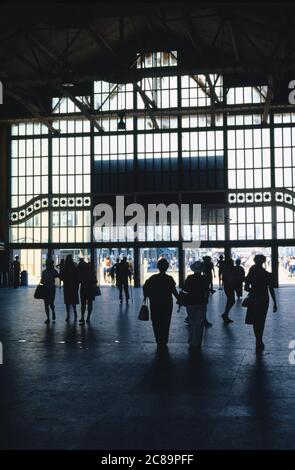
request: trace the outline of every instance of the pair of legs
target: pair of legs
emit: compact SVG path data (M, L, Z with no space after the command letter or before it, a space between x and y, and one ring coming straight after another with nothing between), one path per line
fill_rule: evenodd
M123 289L124 289L126 301L128 304L129 298L128 280L127 278L126 280L122 281L118 281L119 295L120 301L122 304L123 300Z
M44 303L46 315L46 319L45 323L47 324L50 323L50 308L52 312L52 320L54 323L56 318L55 314L55 310L54 299L46 299L45 301L44 299Z
M219 286L219 290L221 290L223 286L223 275L222 270L219 269L218 272Z
M66 310L67 314L66 318L66 322L69 322L70 318L70 311L71 305L72 305L74 313L74 321L77 321L77 315L76 304L66 304Z
M242 297L243 293L243 282L239 282L235 287L235 291L238 298L238 300Z
M84 324L85 321L84 316L85 318L86 306L86 302L87 302L87 317L86 322L89 323L90 321L91 314L93 309L93 300L89 300L89 299L86 301L86 299L81 300L81 317L79 321L79 323Z
M260 311L260 315L256 317L254 322L253 325L253 329L256 339L256 352L259 353L263 351L264 350L263 335L265 325L265 321L267 312L267 308L266 311Z
M151 316L153 329L156 341L159 347L165 347L168 342L170 325L171 321L172 312L172 308L170 306L168 307L151 308Z
M229 312L232 307L235 303L235 292L234 288L230 286L224 285L224 291L226 295L227 299L227 302L225 308L224 313L221 315L225 323L230 323L234 321L229 318Z
M190 347L195 348L200 348L202 340L206 317L206 313L207 307L206 305L192 305L187 307L189 336L188 340Z
M264 344L262 338L263 338L264 326L264 322L263 324L259 322L253 325L253 328L256 339L256 349L258 353L264 349Z

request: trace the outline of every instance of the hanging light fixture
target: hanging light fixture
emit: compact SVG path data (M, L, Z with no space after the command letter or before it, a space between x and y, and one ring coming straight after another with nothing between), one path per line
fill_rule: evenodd
M119 130L123 130L126 129L126 123L124 119L125 119L125 113L124 111L120 111L119 113L118 111L118 117L119 119L118 126L117 126Z
M75 86L73 74L73 72L70 66L69 57L69 52L68 50L69 48L68 31L67 29L66 38L66 57L63 68L62 81L62 86L66 88L71 88Z

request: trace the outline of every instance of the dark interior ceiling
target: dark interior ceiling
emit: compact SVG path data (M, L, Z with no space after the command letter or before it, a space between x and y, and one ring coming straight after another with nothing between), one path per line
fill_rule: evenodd
M67 65L72 69L76 85L75 94L87 92L93 79L104 79L113 82L137 81L142 72L134 67L137 52L156 50L178 50L179 59L177 71L187 73L218 72L223 74L228 83L254 81L267 84L270 76L275 84L276 98L280 101L288 91L287 82L295 77L295 29L294 8L292 4L272 3L249 3L159 2L119 2L106 1L97 3L76 3L2 4L0 22L0 77L4 91L4 103L0 108L0 117L28 114L31 104L37 109L45 111L48 96L61 94L61 78ZM175 69L165 68L165 73L175 73Z

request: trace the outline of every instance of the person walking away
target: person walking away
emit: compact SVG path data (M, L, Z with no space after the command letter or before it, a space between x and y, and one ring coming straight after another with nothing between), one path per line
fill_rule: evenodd
M236 284L235 282L235 292L237 296L238 300L240 300L243 294L243 285L245 278L245 271L244 269L241 265L241 261L238 257L235 262Z
M190 302L187 307L189 336L188 341L191 349L200 349L201 345L206 318L206 313L209 294L209 282L204 270L204 264L200 261L195 261L190 267L194 274L188 276L184 284L184 289L189 295Z
M110 275L112 280L112 284L117 286L118 287L116 274L117 268L120 262L120 258L118 257L117 256L116 261L111 268Z
M209 291L211 294L215 293L215 290L213 288L213 274L215 278L215 272L214 265L210 256L205 256L203 257L204 267L204 273L208 280L209 287Z
M50 259L46 259L46 269L42 273L41 278L41 282L44 286L44 302L46 317L45 323L48 324L50 323L50 308L52 312L52 320L54 323L56 319L55 310L55 306L54 304L56 288L55 285L55 278L59 278L59 274L55 268L54 270L54 262Z
M129 290L128 283L130 276L130 271L126 256L125 256L118 265L116 269L116 277L117 283L119 290L119 294L120 302L122 305L123 299L123 289L124 289L126 301L127 305L129 302Z
M265 255L259 254L254 257L254 266L251 267L245 281L245 290L249 292L249 306L247 310L246 318L245 322L248 324L252 324L256 340L256 353L259 354L264 350L265 346L263 342L263 335L265 323L269 305L269 292L273 301L273 312L277 312L277 305L274 287L274 282L272 274L264 269L263 265L266 260Z
M15 256L15 259L12 264L13 278L13 282L14 288L18 288L20 284L20 273L21 267L19 259L19 256Z
M81 265L79 273L80 292L81 312L81 317L79 321L80 324L85 324L85 319L86 305L87 303L87 317L86 322L90 324L90 319L93 308L93 302L95 299L95 291L97 283L97 279L95 273L94 267L91 263L87 263L83 262L85 263Z
M72 305L74 314L74 321L77 321L77 314L76 305L79 304L78 289L77 269L75 265L71 254L66 257L62 278L64 285L64 302L66 306L66 310L67 314L66 318L66 322L69 322L70 318L70 309Z
M225 263L222 276L223 280L224 290L227 300L224 312L221 316L225 324L231 323L234 321L229 318L229 312L232 307L235 303L235 293L236 277L236 273L233 260L229 258Z
M176 288L176 284L172 276L166 274L169 264L166 259L163 258L158 261L157 266L159 273L153 275L148 279L146 281L143 287L144 299L149 298L150 301L151 317L153 329L156 341L159 348L166 348L168 343L169 333L173 307L173 294L177 300L180 297Z
M61 290L62 284L62 280L61 280L63 273L63 268L64 270L65 261L63 257L60 261L60 263L55 267L59 269L59 273L60 281L59 287Z
M219 286L219 290L222 290L223 282L223 272L225 263L224 256L222 255L220 255L218 260L217 263L218 270Z

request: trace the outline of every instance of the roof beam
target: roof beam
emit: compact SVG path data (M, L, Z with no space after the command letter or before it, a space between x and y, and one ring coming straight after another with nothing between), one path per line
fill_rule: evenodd
M89 34L94 40L99 47L103 47L106 51L111 53L111 54L118 63L119 67L125 68L121 62L121 58L117 54L112 47L94 27L91 24L86 27L86 29ZM140 95L144 103L146 109L155 129L159 129L158 123L154 115L150 113L150 109L156 109L157 107L155 102L149 98L145 92L137 83L133 83L134 88ZM132 67L136 61L130 66Z
M190 39L194 48L197 52L200 57L202 58L204 57L204 53L203 48L204 46L195 28L191 17L188 12L184 11L183 16L187 26ZM217 96L209 74L205 74L206 79L209 85L210 93L212 98L214 102L219 103L219 100Z
M239 64L241 60L241 55L239 49L238 44L235 27L233 24L231 19L228 19L227 23L233 47L236 63Z
M92 112L91 108L82 103L81 102L81 101L68 90L64 87L56 84L56 85L52 86L64 96L70 99L77 107L81 112L93 125L99 132L104 132L104 130L102 126L100 126L96 119L92 114Z
M12 98L26 108L33 116L38 118L53 134L59 134L59 130L55 129L47 118L44 118L41 114L39 108L32 103L28 101L17 93L16 92L9 89L6 89L6 94Z
M267 93L265 101L264 111L263 114L262 123L265 124L267 123L270 109L271 102L273 97L273 78L271 74L269 74L268 81L268 86Z

